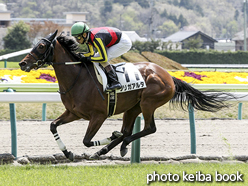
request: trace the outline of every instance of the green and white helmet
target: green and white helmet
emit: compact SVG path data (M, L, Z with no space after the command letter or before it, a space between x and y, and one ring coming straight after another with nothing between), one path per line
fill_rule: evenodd
M74 24L73 25L71 28L71 34L72 36L76 36L85 32L88 32L89 30L89 29L88 25L82 22L78 22Z

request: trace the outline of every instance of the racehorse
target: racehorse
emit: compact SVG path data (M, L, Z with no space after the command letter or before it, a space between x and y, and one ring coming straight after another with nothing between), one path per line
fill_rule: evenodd
M111 137L98 141L91 141L103 123L108 118L107 107L108 102L107 94L97 88L102 86L97 80L92 62L82 64L64 65L68 62L75 62L78 60L75 54L75 50L79 47L76 42L72 37L59 35L57 38L57 29L56 31L41 39L34 47L29 54L26 55L23 60L19 63L21 70L28 72L33 69L37 69L46 64L53 66L58 81L61 99L66 109L64 113L56 119L50 125L50 129L60 149L69 160L74 161L74 154L70 151L68 151L58 134L56 127L82 118L89 121L88 127L83 140L84 145L88 147L99 145L106 145L101 149L89 158L96 159L100 156L107 153L113 148L122 142L120 150L121 156L125 156L127 152L127 145L131 142L137 139L156 132L156 128L154 118L154 113L156 109L170 101L172 103L186 110L189 105L198 110L214 112L228 106L225 101L233 98L232 94L224 93L211 93L200 91L194 88L189 84L176 78L171 76L165 69L153 63L147 62L143 62L135 63L135 67L139 70L146 84L146 88L123 93L117 95L117 102L115 114L123 113L123 124L121 129L121 133L113 133ZM132 134L134 124L136 117L142 112L144 119L144 129L136 134Z

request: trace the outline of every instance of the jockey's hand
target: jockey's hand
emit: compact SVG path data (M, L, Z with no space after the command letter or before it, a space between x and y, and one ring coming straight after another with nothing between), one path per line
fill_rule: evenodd
M85 57L83 54L79 54L79 57L80 55L79 61L84 62L84 63L90 61L90 58L89 57Z
M86 63L86 62L90 62L90 57L83 57L79 59L81 60L79 61Z

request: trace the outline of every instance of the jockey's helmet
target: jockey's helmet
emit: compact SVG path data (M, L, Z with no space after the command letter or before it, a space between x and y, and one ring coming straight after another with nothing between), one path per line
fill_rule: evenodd
M89 29L88 25L82 22L78 22L74 24L73 25L71 28L71 34L72 36L76 36L78 35L89 31Z

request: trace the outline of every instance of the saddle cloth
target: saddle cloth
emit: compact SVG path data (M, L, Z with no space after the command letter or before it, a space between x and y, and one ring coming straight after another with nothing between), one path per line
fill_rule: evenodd
M116 91L116 93L120 93L146 88L146 84L144 80L136 66L135 66L131 63L119 63L113 65L116 71L117 76L119 81L122 86L122 88L121 89ZM98 79L98 80L103 86L103 91L105 91L107 84L107 79L106 75L103 70L101 65L98 63L93 63L95 68L96 75Z

